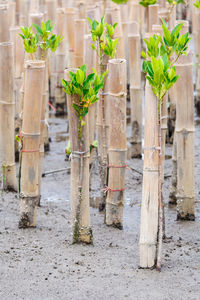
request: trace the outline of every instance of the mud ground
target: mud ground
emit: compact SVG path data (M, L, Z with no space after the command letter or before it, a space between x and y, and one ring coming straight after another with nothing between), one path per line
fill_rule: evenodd
M70 210L70 175L65 172L45 176L42 181L42 192L41 205L38 209L37 220L37 227L33 229L18 229L19 207L19 201L17 194L1 192L0 197L0 300L83 300L88 299L93 300L119 300L123 299L140 300L200 300L200 203L196 203L196 222L176 222L176 209L168 207L167 203L171 181L171 159L167 159L165 165L166 178L164 186L164 198L166 205L166 228L167 240L163 247L163 265L161 274L155 270L143 270L138 268L139 258L138 246L139 236L142 176L133 170L127 170L126 190L124 216L124 230L118 230L105 226L103 214L99 213L97 209L91 207L91 221L94 237L94 246L76 245L71 245ZM68 139L67 130L67 119L56 118L52 115L50 121L51 151L45 155L44 172L70 166L70 163L65 161L65 155L64 150ZM196 119L195 171L196 175L196 200L200 200L200 125ZM142 160L133 159L128 161L129 165L142 173ZM172 149L168 145L167 153L170 157ZM90 193L95 195L95 185Z

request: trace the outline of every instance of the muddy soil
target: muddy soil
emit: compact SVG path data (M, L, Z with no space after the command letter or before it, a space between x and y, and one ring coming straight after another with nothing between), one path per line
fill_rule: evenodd
M200 300L200 203L196 203L196 222L176 222L176 209L167 206L170 187L171 159L167 159L165 166L166 179L164 186L164 198L166 205L166 229L167 239L163 246L163 265L161 274L154 270L143 270L138 268L139 258L138 248L139 236L141 196L142 184L142 176L133 170L127 170L126 191L126 200L124 214L124 230L119 230L105 226L103 214L98 212L97 208L91 208L91 221L94 237L94 246L76 245L71 245L70 210L70 175L66 172L57 173L44 177L42 181L42 190L41 207L38 208L37 227L33 229L18 229L19 209L19 200L17 194L1 192L0 205L0 300L72 300L83 300L87 299L102 300L140 299L147 300ZM56 118L52 115L50 121L51 151L45 155L44 172L71 166L69 161L65 161L64 150L68 140L66 119ZM196 200L200 200L200 126L196 119L195 171L196 175ZM132 159L127 162L132 167L142 173L143 160ZM98 177L92 187L91 195L95 196L95 190L98 185ZM169 158L172 150L170 145L166 150Z

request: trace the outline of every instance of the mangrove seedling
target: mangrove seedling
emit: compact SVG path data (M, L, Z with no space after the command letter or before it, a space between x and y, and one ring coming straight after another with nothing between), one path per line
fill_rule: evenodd
M163 38L158 35L154 35L147 40L145 40L147 47L147 52L141 54L144 58L143 67L143 71L146 75L146 78L152 87L153 92L156 96L158 100L158 131L159 167L158 172L159 172L158 195L159 216L158 233L157 258L157 269L160 270L161 268L161 255L163 232L163 222L162 187L162 154L161 129L161 125L162 115L161 110L163 102L164 97L170 88L175 84L179 77L176 73L176 69L174 65L178 59L182 55L187 55L187 51L189 40L190 42L189 34L180 35L180 31L184 23L179 24L170 32L167 27L165 22L163 21L162 27L163 29Z
M99 76L96 71L86 76L86 65L83 65L74 72L68 70L69 81L62 79L62 83L64 90L70 97L68 103L69 114L72 113L69 121L71 130L73 131L73 138L70 134L71 147L72 169L72 180L73 188L72 199L73 231L73 243L79 242L92 243L92 232L90 227L88 218L89 212L89 194L88 196L89 188L89 182L87 180L89 169L89 137L87 133L88 124L87 123L87 118L85 118L88 113L90 106L94 104L99 99L98 96L99 91L103 88L104 83L103 82L105 75L106 77L107 72ZM77 166L76 159L79 158L79 163ZM83 215L87 210L87 216ZM77 129L72 129L73 125ZM71 105L74 109L71 111ZM73 177L77 177L76 181ZM84 207L84 211L82 211L82 207Z

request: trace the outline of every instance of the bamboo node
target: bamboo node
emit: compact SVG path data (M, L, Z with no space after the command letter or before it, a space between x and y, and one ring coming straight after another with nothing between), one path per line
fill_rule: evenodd
M8 102L1 100L0 99L0 104L5 105L15 105L15 102Z
M117 166L113 165L109 165L106 167L111 168L125 168L130 170L130 166L129 168L128 164L124 164L126 165Z

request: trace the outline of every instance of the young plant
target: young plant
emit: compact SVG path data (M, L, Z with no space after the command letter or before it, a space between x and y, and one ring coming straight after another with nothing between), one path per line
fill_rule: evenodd
M35 55L38 47L39 38L37 34L35 35L32 30L32 26L28 27L25 26L20 28L22 32L23 33L19 33L19 34L23 40L24 48L27 53L30 53L32 58L35 56L33 55L34 53Z
M32 58L34 58L33 54L36 54L38 48L42 48L42 52L41 59L44 59L46 56L49 48L52 52L55 52L60 44L63 38L58 35L52 33L54 26L55 25L51 26L51 22L49 19L46 23L42 22L42 27L41 27L36 24L34 24L29 27L21 27L22 34L18 34L22 37L24 45L24 48L26 52L31 54ZM33 25L36 29L38 33L34 34L32 29Z
M39 41L39 46L42 50L42 57L45 57L49 49L53 52L55 52L60 44L63 38L58 35L52 33L53 27L54 29L55 24L51 26L51 22L49 19L46 23L42 22L42 26L40 27L39 25L35 24L32 25L36 28L38 36L40 37L41 41Z
M198 9L200 9L200 0L196 0L195 4L194 2L193 5Z
M178 59L182 55L188 55L186 53L190 39L188 33L180 36L180 31L184 23L178 25L170 32L167 28L166 24L163 20L163 38L158 35L154 35L147 40L145 40L147 47L147 53L142 52L142 56L144 57L143 67L143 71L146 75L146 79L150 82L149 83L152 87L153 92L156 96L158 100L158 130L159 136L158 135L159 147L158 145L159 152L159 181L158 192L159 214L158 246L157 255L157 269L160 270L161 268L161 252L163 232L162 225L163 227L162 192L162 148L161 134L162 106L164 97L170 88L175 84L179 77L176 73L176 69L174 65Z
M105 16L102 16L100 23L96 20L91 21L91 18L87 18L90 25L91 29L92 38L95 43L91 45L92 49L96 51L98 56L99 56L100 62L101 76L103 73L103 58L105 55L111 58L114 58L117 48L118 39L112 39L117 23L113 24L115 25L110 25L105 22Z
M74 101L72 105L74 109L75 109L79 119L78 132L80 147L84 144L82 137L82 128L86 123L82 120L87 114L91 105L98 101L98 95L99 91L103 88L104 83L103 82L104 78L107 74L107 71L103 74L99 76L95 71L87 76L86 75L86 64L77 69L77 73L69 72L70 80L70 84L62 78L62 84L67 95L77 95L74 97Z
M180 4L183 3L181 4L186 4L185 0L167 0L169 4L169 11L167 19L168 23L169 21L171 16L174 9L175 9L176 5Z

